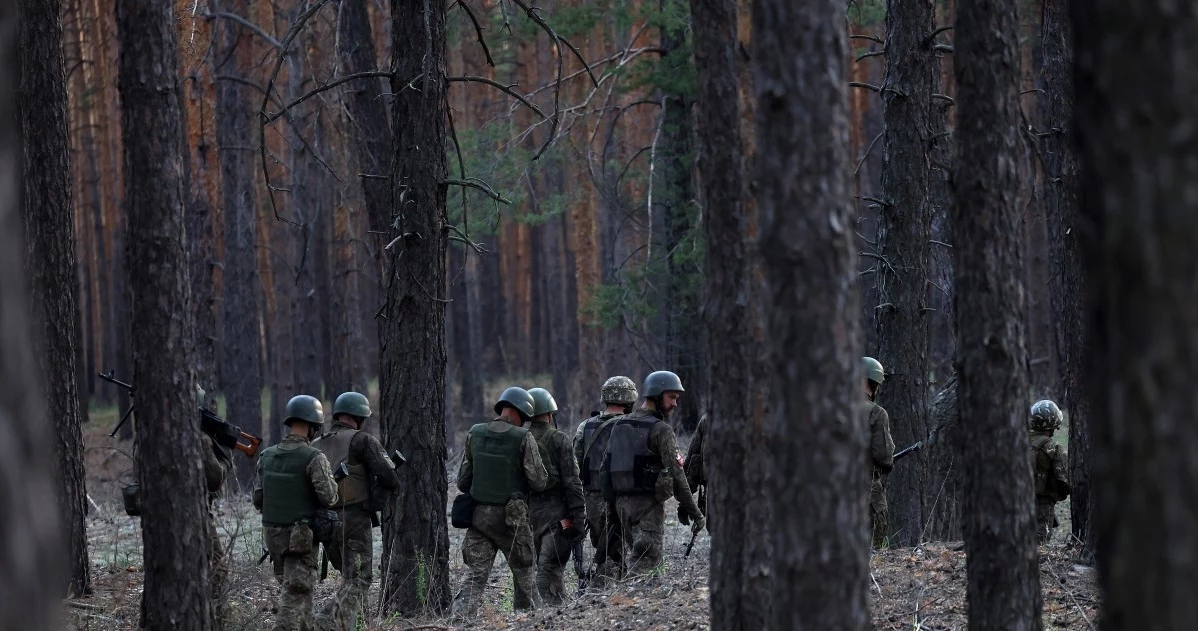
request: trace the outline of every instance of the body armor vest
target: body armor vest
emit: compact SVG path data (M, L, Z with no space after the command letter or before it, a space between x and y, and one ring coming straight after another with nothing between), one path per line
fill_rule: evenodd
M364 463L350 461L350 445L360 431L348 427L336 426L333 431L322 436L313 442L312 446L318 449L326 455L334 472L344 461L350 474L338 481L338 502L332 508L340 508L365 502L369 499L369 485L368 472Z
M619 416L614 414L603 414L584 421L582 438L584 448L583 459L580 463L580 477L585 491L596 492L601 492L600 477L604 461L607 455L612 423L606 422Z
M299 522L311 522L319 503L307 475L307 468L319 451L307 444L297 444L292 449L290 445L273 446L264 451L261 457L263 497L262 520L265 526L289 527Z
M648 415L640 417L622 417L611 425L607 448L607 456L604 462L604 471L608 474L613 491L618 495L651 494L655 492L657 479L664 467L660 457L650 449L649 441L652 431L658 420L655 416Z
M1049 478L1053 473L1052 459L1044 450L1045 445L1052 439L1048 436L1041 434L1033 434L1030 441L1031 455L1031 462L1034 474L1035 492L1036 496L1045 496L1050 494L1049 483Z
M560 464L558 460L558 455L552 448L552 437L559 431L546 425L537 437L538 431L530 429L537 443L543 465L548 473L548 480L544 490L537 495L547 495L558 490L561 485Z
M477 503L489 505L503 506L516 494L527 495L528 489L520 459L520 447L529 430L512 426L501 432L491 431L485 422L472 427L469 434L473 470L470 495Z

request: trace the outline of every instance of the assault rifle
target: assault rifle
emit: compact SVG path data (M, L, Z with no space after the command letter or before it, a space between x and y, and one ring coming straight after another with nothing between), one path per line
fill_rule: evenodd
M930 433L926 439L917 442L893 454L893 461L897 463L902 458L920 450L925 447L932 447L938 441L939 427Z
M243 432L239 427L233 425L222 419L212 411L200 405L201 430L212 438L217 445L230 449L237 449L250 458L255 457L263 438ZM132 399L135 389L132 384L120 381L115 376L115 371L110 371L106 374L98 373L100 378L126 390ZM114 438L123 425L128 421L134 410L135 405L131 405L109 435ZM223 458L223 452L217 449L217 454Z
M578 577L578 592L584 591L591 577L593 568L590 570L584 568L584 553L583 540L585 539L586 527L581 532L575 533L571 545L571 553L573 560L575 570Z

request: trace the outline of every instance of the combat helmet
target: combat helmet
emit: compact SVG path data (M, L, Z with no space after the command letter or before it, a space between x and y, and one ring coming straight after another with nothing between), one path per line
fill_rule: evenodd
M616 405L631 406L635 404L638 397L637 389L634 382L629 378L625 376L614 376L607 379L602 386L601 391L601 402L606 405Z
M333 416L334 420L339 414L346 414L357 418L364 419L370 417L372 413L366 396L360 393L351 391L343 393L337 397L334 404L333 411Z
M885 381L883 365L876 359L871 357L862 357L863 369L865 378L880 385Z
M1029 430L1039 432L1052 432L1062 425L1063 417L1062 413L1058 406L1051 400L1040 400L1033 404L1030 411L1029 424Z
M536 417L558 411L558 407L553 397L549 391L543 388L533 388L527 391L534 401L534 406L533 413L529 416Z
M648 375L644 382L643 394L646 398L657 397L666 391L685 392L678 375L669 371L656 371Z
M494 406L494 410L496 414L500 414L504 406L506 405L514 408L526 417L532 417L535 410L535 403L533 397L527 391L522 388L513 386L505 389L496 402Z
M322 404L317 398L307 395L296 395L286 404L284 424L289 425L296 420L320 427L324 421Z

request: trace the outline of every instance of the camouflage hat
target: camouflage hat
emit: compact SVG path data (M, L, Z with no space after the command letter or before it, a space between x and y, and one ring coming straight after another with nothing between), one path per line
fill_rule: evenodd
M533 398L534 404L533 412L530 416L536 417L557 411L558 407L553 397L549 391L543 388L533 388L528 390L528 394Z
M882 364L877 360L871 357L862 357L864 377L881 385L884 381L884 370Z
M638 397L637 389L634 382L629 377L623 376L614 376L607 379L602 386L601 391L601 402L607 405L619 405L630 406L635 404Z
M533 397L527 391L522 388L513 386L505 389L493 407L496 414L500 414L504 406L512 407L527 417L532 417L534 412L535 404Z
M1054 431L1062 425L1063 417L1062 413L1058 406L1051 400L1041 400L1033 404L1030 411L1029 425L1029 429L1033 431L1048 432Z

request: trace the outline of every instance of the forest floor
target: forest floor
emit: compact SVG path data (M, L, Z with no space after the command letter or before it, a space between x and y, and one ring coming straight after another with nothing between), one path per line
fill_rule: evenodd
M395 621L378 615L377 596L381 577L376 573L371 599L370 621L360 628L372 630L435 629L544 629L565 627L608 631L698 629L709 628L708 564L710 540L706 532L699 537L690 558L683 558L690 530L670 518L667 529L665 566L660 574L578 594L573 569L567 569L568 603L530 613L513 613L510 572L499 555L479 618L469 623L454 623L437 616ZM139 521L122 513L118 490L129 477L129 461L118 445L96 426L86 435L90 495L95 502L88 519L95 594L66 602L67 628L94 631L137 629L143 575ZM871 555L870 597L875 630L949 631L966 628L966 588L965 555L959 542L880 551ZM261 552L260 526L246 496L233 494L217 503L215 510L223 542L232 553L228 592L227 631L267 629L272 625L277 588L268 563L256 564ZM1079 564L1067 548L1057 542L1041 549L1041 584L1043 589L1045 629L1079 631L1097 628L1099 597L1093 568ZM450 528L450 572L452 589L458 589L464 574L460 546L464 531ZM316 611L332 599L340 576L330 567L328 579L316 585ZM376 530L376 565L382 550ZM667 513L672 519L677 510L672 500Z

